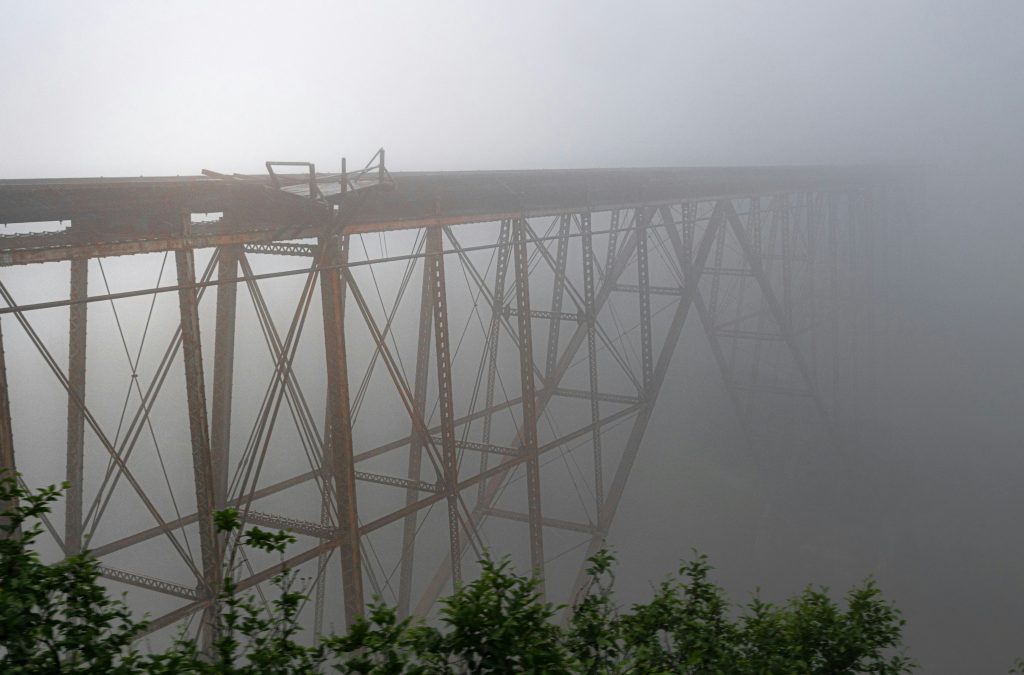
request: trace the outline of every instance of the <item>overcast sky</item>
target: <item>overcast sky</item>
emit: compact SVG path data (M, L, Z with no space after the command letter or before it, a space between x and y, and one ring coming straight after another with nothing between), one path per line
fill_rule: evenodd
M266 159L311 160L332 171L343 154L358 163L383 144L395 169L427 169L917 161L1006 153L1020 148L1024 101L1017 81L1024 66L1018 31L1024 23L1024 2L725 2L254 2L4 2L0 14L0 176L187 174L201 170L258 171Z

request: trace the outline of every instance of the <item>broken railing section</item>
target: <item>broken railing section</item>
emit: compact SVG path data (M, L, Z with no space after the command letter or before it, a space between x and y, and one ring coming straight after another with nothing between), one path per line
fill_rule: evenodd
M298 161L266 161L266 168L273 188L289 194L310 199L314 201L335 206L343 203L345 197L370 190L391 190L396 183L385 165L385 150L381 147L367 163L364 167L352 172L348 171L346 158L341 158L342 168L340 173L318 174L314 163ZM307 169L301 174L279 174L275 169L281 167L290 167ZM204 172L211 176L213 172Z

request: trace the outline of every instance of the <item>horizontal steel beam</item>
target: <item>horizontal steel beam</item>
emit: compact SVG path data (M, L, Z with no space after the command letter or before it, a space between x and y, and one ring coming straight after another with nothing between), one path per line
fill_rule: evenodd
M246 244L243 248L244 252L248 254L267 254L291 256L306 257L315 257L317 253L317 247L313 245L275 242L268 243L258 243Z
M591 525L547 517L543 517L542 524L546 527L577 532L592 535L599 531L595 526ZM528 522L528 514L495 508L491 507L483 511L487 515L502 519L520 522Z
M99 568L101 576L107 579L185 599L195 600L199 597L196 589L172 582L110 567L102 564Z
M561 320L575 322L580 322L584 321L583 315L579 313L558 312L554 312L543 310L536 310L532 309L528 312L531 318L548 319L556 318ZM503 312L506 317L518 316L519 312L516 308L509 306L505 306Z
M295 533L322 539L327 539L337 537L337 529L318 523L272 514L250 510L245 515L246 522L254 525L290 531Z
M667 286L648 286L646 291L653 295L682 296L686 292L682 288ZM640 288L638 284L616 284L612 290L620 292L627 292L635 295L639 292Z
M558 388L554 390L555 395L564 397L588 400L595 398L600 401L630 405L634 405L642 402L642 399L636 396L623 395L604 392L598 392L595 397L589 390L583 390L567 388Z

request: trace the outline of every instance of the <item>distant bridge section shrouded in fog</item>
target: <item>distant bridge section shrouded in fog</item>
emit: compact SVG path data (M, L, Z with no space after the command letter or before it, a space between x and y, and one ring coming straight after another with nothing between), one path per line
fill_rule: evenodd
M799 433L837 450L860 405L878 276L892 253L882 243L905 204L900 175L874 168L721 168L389 173L381 152L365 170L324 175L305 162L269 162L266 176L214 173L190 177L0 180L0 223L40 223L0 237L0 327L9 344L15 332L34 347L33 371L59 388L63 398L31 401L51 422L66 417L66 453L32 444L35 430L10 409L30 393L0 358L0 461L35 483L70 482L65 507L46 524L57 550L69 554L89 544L111 583L126 585L153 615L150 632L196 616L193 627L209 626L225 559L238 559L238 588L254 588L288 565L311 578L311 599L304 611L315 628L352 621L372 594L398 605L402 613L427 614L437 597L475 569L470 563L488 549L540 574L553 601L569 601L580 586L583 561L603 544L619 505L687 321L711 354L751 452ZM231 556L239 541L216 533L211 514L230 505L248 525L292 530L298 540L285 561ZM108 285L117 256L145 256L154 284L135 271L127 288ZM68 288L56 297L21 299L13 275L37 288ZM66 327L66 341L39 327L44 319Z

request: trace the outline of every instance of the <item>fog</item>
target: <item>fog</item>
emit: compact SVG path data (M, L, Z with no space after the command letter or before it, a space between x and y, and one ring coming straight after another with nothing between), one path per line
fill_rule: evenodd
M637 601L694 548L711 555L719 579L739 602L756 588L776 600L812 582L841 590L871 575L906 614L908 649L928 673L1003 672L1024 652L1024 541L1020 534L1024 464L1024 306L1021 301L1024 225L1019 196L1024 156L1024 48L1020 41L1024 4L1016 2L541 2L485 3L56 2L6 3L0 13L0 178L197 174L201 169L258 173L267 159L313 161L321 171L336 171L343 155L357 162L384 146L394 170L437 170L673 166L876 164L918 167L926 189L917 224L895 234L901 255L887 280L891 319L877 353L886 367L876 386L875 406L842 463L817 448L793 448L754 462L743 446L721 379L706 351L674 360L609 539L620 560L619 589L623 601ZM14 395L15 425L45 429L48 417L38 401L62 401L56 382L34 382ZM110 280L118 291L154 282L158 270L148 258L111 261ZM11 374L23 388L42 365L4 320ZM64 294L66 275L53 288L39 287L27 270L5 268L2 274L23 303ZM166 411L166 433L188 443L183 409ZM112 375L108 416L116 420L122 385ZM39 327L55 344L62 341L63 317ZM129 306L141 329L148 299ZM115 341L90 350L122 350Z

